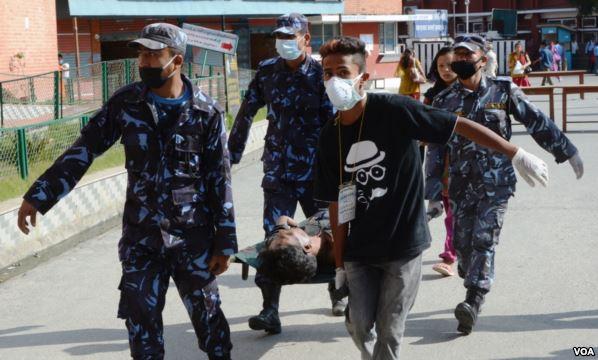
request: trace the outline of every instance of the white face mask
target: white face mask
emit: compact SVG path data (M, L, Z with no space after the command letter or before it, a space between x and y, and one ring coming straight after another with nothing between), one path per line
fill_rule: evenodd
M284 40L282 39L276 39L276 49L278 53L283 59L288 60L294 60L300 57L303 52L299 48L297 39Z
M357 103L365 98L365 92L361 96L355 87L355 85L363 75L363 73L352 79L344 79L334 76L325 82L326 92L334 107L341 111L345 111L354 107Z

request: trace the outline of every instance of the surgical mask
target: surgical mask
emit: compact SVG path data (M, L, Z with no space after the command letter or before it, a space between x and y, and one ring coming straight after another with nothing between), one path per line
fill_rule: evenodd
M141 79L144 84L150 88L161 88L165 84L167 80L174 76L175 72L173 71L168 77L164 78L162 76L162 71L173 61L175 57L172 57L168 63L161 67L140 67L139 72Z
M288 60L293 60L298 59L302 55L303 51L299 49L297 39L283 40L285 39L276 39L276 49L278 53L283 59Z
M355 79L344 79L334 76L325 82L326 92L334 107L341 111L345 111L352 108L360 101L365 98L366 94L360 95L354 85L359 81L363 74L359 74Z
M480 70L480 68L476 68L476 64L482 60L482 57L476 61L466 61L468 60L453 61L451 64L451 68L457 75L461 80L465 80L471 77Z

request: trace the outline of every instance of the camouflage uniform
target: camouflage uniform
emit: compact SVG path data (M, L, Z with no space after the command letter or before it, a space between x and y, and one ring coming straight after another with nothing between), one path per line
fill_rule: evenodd
M264 174L262 185L264 192L263 227L266 235L273 231L278 218L283 215L293 218L298 201L306 217L313 215L318 209L313 198L313 179L316 148L320 130L327 120L333 117L333 108L325 92L322 66L307 54L305 61L296 71L292 71L287 67L284 59L280 57L265 60L260 63L256 74L250 85L231 132L228 145L232 164L238 163L243 153L253 119L258 110L266 105L268 126L262 159ZM263 309L278 310L279 297L281 288L266 277L258 270L255 280L264 297Z
M161 359L164 353L161 314L170 276L174 279L197 334L200 348L208 353L211 359L228 359L231 348L228 323L221 310L217 284L214 275L208 271L208 262L212 255L233 255L237 250L230 172L222 108L183 77L186 89L193 89L189 100L182 104L177 121L167 126L158 122L159 114L149 98L147 88L141 83L135 83L118 90L81 132L81 136L33 185L24 198L44 214L74 187L95 159L104 152L120 138L125 150L128 184L123 219L123 232L119 244L119 255L123 272L120 285L121 297L118 316L126 320L132 356L137 359Z
M320 130L326 121L333 117L333 108L326 95L323 83L321 65L308 55L303 63L296 71L292 71L285 65L285 60L279 57L266 60L260 63L256 74L250 85L231 132L229 142L231 161L234 165L240 161L254 116L261 107L267 106L267 119L269 123L265 140L265 149L262 157L264 173L262 184L264 191L264 207L263 224L266 235L273 230L277 219L284 214L293 218L298 201L307 218L317 211L313 197L312 182L316 148Z
M459 262L459 275L465 279L464 284L467 288L478 288L485 292L489 291L494 279L494 256L508 200L515 192L516 174L508 156L476 144L459 135L454 135L445 148L432 144L428 152L426 171L426 199L438 200L442 189L441 178L445 159L444 152L448 151L450 160L449 177L449 196L454 219L454 229L453 240ZM523 92L507 78L490 78L483 76L477 91L466 90L458 80L435 97L432 105L455 113L484 125L507 140L512 137L510 115L523 124L537 143L555 157L557 163L562 163L577 153L577 149L549 118L527 99Z

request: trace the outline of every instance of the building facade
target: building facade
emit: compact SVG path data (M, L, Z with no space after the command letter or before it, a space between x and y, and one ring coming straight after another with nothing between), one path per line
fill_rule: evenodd
M239 36L237 59L239 67L255 69L260 61L276 55L274 40L271 34L275 27L276 18L280 15L291 12L299 12L306 15L327 14L337 15L343 13L344 5L342 0L280 1L257 1L235 0L219 1L199 0L191 3L187 1L153 1L149 7L146 1L143 6L130 2L124 2L116 0L56 0L58 11L58 47L70 63L75 63L76 45L78 37L81 66L94 62L134 57L135 53L126 47L127 42L137 37L144 26L154 22L166 22L178 25L188 23L205 27L234 33ZM191 47L188 53L188 60L211 65L222 65L222 56L218 53Z
M0 15L2 19L0 23L0 81L27 75L43 73L58 70L58 64L57 56L58 52L56 28L56 13L55 0L1 0L0 5Z
M313 53L318 57L318 50L322 43L338 35L354 36L363 40L366 44L368 51L367 66L371 79L386 79L392 84L394 75L403 46L400 42L398 31L402 14L402 1L374 0L345 0L345 8L342 15L324 14L310 17Z
M598 37L597 19L595 15L583 17L578 15L578 10L568 0L499 0L469 1L469 7L465 6L465 0L404 0L404 8L431 9L447 9L449 16L449 31L451 35L468 32L485 34L492 29L491 22L492 9L512 9L517 11L517 33L516 37L525 40L531 49L536 49L544 36L539 26L552 24L565 26L571 30L575 39L580 43L584 43L591 38Z

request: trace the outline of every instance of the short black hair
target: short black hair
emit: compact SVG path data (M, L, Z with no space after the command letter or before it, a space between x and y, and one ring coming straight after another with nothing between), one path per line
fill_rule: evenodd
M319 50L323 63L325 57L335 54L348 55L352 55L352 59L355 64L357 64L361 73L365 72L366 68L366 56L367 58L366 46L364 42L358 38L346 36L339 36L341 37L336 37L328 41L321 46Z
M58 56L58 58L63 58L63 55L59 53Z
M317 260L315 256L311 256L305 253L301 247L289 245L272 249L267 248L261 251L258 257L261 261L259 268L260 272L275 283L281 285L285 285L305 282L312 278L317 273Z
M548 41L547 40L543 40L541 44L543 46L548 46Z

